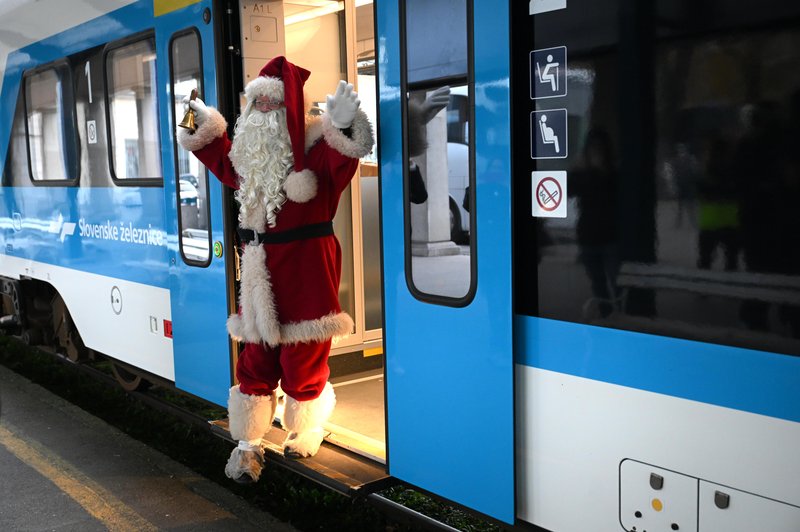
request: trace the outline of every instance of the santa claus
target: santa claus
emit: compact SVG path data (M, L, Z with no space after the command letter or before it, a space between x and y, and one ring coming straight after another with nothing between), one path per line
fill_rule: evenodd
M341 80L333 96L328 95L326 114L313 120L305 114L303 86L311 73L279 56L268 62L257 77L245 86L246 104L236 122L232 142L226 134L227 124L221 114L198 99L184 102L195 112L196 131L178 130L178 140L184 148L193 152L223 184L233 188L239 205L239 232L242 242L239 312L228 319L228 331L233 338L246 343L235 368L239 384L230 389L228 405L231 436L239 441L226 466L225 474L239 483L257 482L263 465L262 439L272 426L277 400L275 391L279 384L287 397L282 423L289 433L284 443L285 456L297 458L316 455L323 438L323 425L332 413L336 399L329 378L328 358L332 337L351 334L354 321L339 307L338 292L341 270L341 248L333 232L332 222L341 196L357 168L359 158L369 153L374 142L371 126L351 85Z

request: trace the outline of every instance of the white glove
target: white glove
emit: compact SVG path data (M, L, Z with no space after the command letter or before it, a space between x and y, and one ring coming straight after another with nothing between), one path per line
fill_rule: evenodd
M435 90L428 95L421 106L422 110L422 118L424 123L428 123L437 114L448 105L450 94L450 86L444 86Z
M195 113L195 122L198 126L205 122L205 120L209 117L210 113L209 109L201 99L196 97L194 100L190 100L190 96L185 96L182 101L184 110L185 113L191 108Z
M327 95L327 112L334 127L341 129L345 129L350 127L360 104L357 93L353 89L353 85L341 80L338 85L334 95Z

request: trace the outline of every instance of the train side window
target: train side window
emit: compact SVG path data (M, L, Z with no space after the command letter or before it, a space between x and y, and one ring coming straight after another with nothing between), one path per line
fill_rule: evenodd
M26 135L26 124L23 93L25 88L21 85L19 91L7 150L6 161L3 173L3 186L19 186L30 185L28 166Z
M75 135L74 104L70 71L64 63L47 67L29 74L24 78L25 96L27 151L31 178L34 182L71 181L77 180L79 174L77 150Z
M186 264L207 265L210 261L210 212L208 200L208 171L200 161L176 142L175 138L174 145L176 176L176 195L178 207L179 236L181 253ZM184 116L182 100L195 88L202 96L201 42L195 30L179 34L173 38L170 47L170 57L173 104L172 108L173 122L177 124Z
M406 98L404 102L404 187L406 198L406 268L409 287L416 298L459 307L468 304L475 289L474 186L474 145L471 127L472 109L471 37L470 33L471 3L458 0L406 0L403 4L403 21L402 42L403 64L401 81Z
M800 47L800 3L780 1L780 8L752 10L733 2L717 2L700 18L693 10L676 9L664 25L664 2L608 1L530 17L527 4L512 8L512 74L519 90L512 91L514 124L512 142L515 207L515 271L515 312L547 319L797 356L800 352L800 259L797 254L800 226L797 205L800 194L800 157L796 148L800 119ZM565 186L562 217L531 213L531 199L548 193L543 173L560 172ZM548 108L563 144L563 157L556 157L532 126ZM552 95L552 80L538 78L533 51L539 51L539 61L563 63L561 96Z
M112 177L117 180L160 180L162 176L160 152L158 114L155 82L156 76L156 57L153 39L149 38L111 49L107 53L105 62L108 105L108 132Z

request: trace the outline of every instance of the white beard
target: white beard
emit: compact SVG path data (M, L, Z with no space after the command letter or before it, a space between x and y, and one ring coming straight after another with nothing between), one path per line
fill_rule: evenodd
M237 120L234 131L234 136L229 157L240 179L239 188L234 195L240 206L239 221L243 227L254 229L260 232L264 230L264 219L270 228L275 226L277 214L286 200L283 184L294 164L291 143L286 122L286 109L281 109L263 113L253 109L250 101L241 116Z

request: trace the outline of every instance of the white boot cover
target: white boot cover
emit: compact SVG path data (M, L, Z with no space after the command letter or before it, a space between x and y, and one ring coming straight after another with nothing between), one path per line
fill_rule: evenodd
M225 467L225 475L240 484L249 484L257 482L260 477L264 462L264 451L259 445L250 450L245 450L239 447L234 448Z
M267 396L250 395L241 393L238 385L231 388L229 394L228 408L230 433L234 439L246 442L259 443L271 427L277 404L275 393ZM264 460L263 451L259 445L240 446L233 450L225 468L226 476L240 483L248 483L255 482L259 479Z
M285 410L282 422L284 427L289 433L284 443L284 455L295 458L314 456L318 451L324 436L322 425L330 418L336 403L335 393L331 384L327 382L320 396L310 401L299 401L287 396Z

